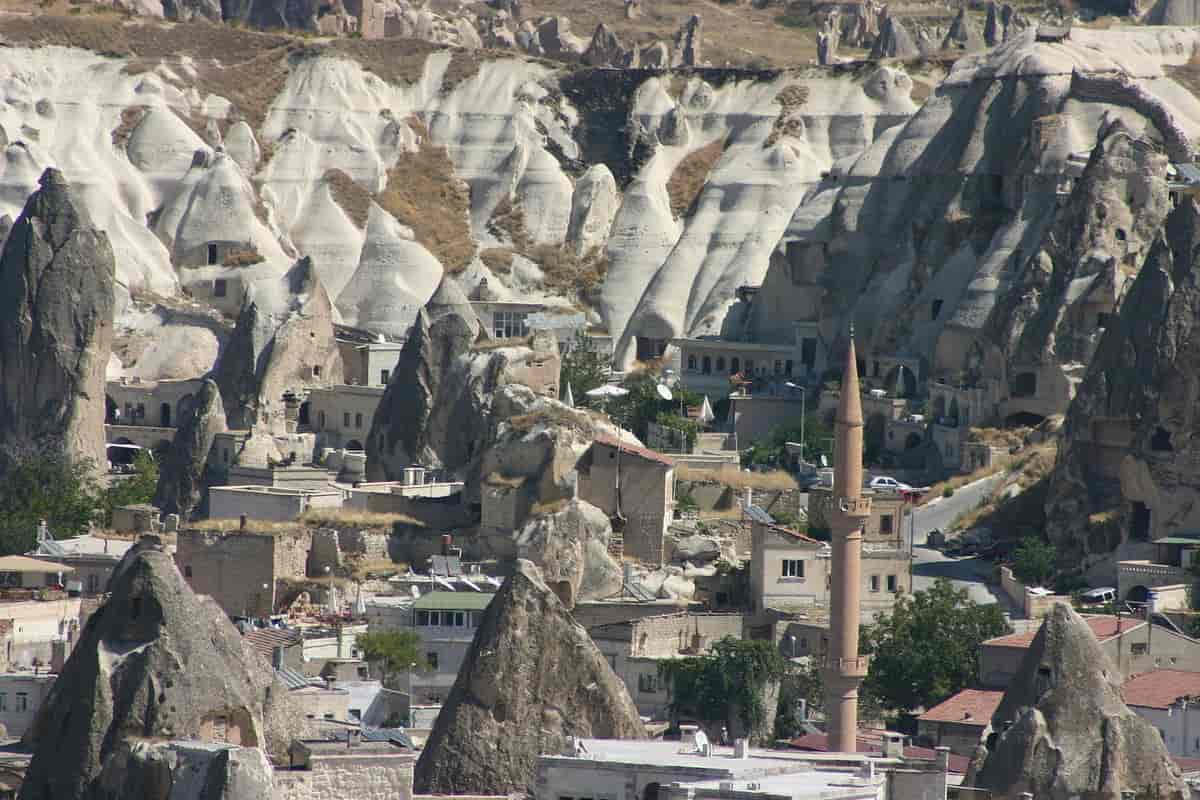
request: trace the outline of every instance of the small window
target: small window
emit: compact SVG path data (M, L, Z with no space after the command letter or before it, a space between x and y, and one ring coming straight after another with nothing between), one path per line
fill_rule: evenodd
M696 371L697 367L697 358L693 355L689 355L687 361L687 369L690 371Z
M894 594L898 592L898 583L896 575L888 575L886 579L887 591Z
M18 692L16 695L16 705L15 710L18 712L24 712L28 710L28 695L24 692Z
M1148 643L1142 642L1136 642L1131 645L1131 653L1136 656L1146 655L1149 651Z
M193 575L193 570L191 564L185 565L184 572L185 578L191 578Z
M231 456L229 448L223 448L222 453L222 457L223 463L227 464L230 463Z
M808 647L808 642L806 637L801 637L799 641L799 646L802 651L807 651Z
M426 660L430 669L437 670L439 665L438 652L428 652L426 655Z
M311 369L312 374L313 378L317 378L321 377L322 369L320 365L314 365Z
M885 514L880 516L880 531L882 535L891 535L893 532L893 515L889 514Z
M880 577L877 575L870 575L870 591L876 593L880 591Z
M702 374L711 374L712 368L712 362L710 356L704 356L702 362Z
M355 428L362 428L363 424L363 417L362 413L355 413Z
M343 412L343 427L348 428L350 427L351 416L349 412Z
M389 383L390 374L389 370L385 369L380 371L380 383L385 385Z
M720 373L724 372L726 366L724 357L718 356L715 361L715 368L716 372Z
M638 677L638 688L639 692L648 693L653 693L658 692L657 675L651 674L640 674Z
M935 321L937 320L943 305L943 299L936 299L932 302L931 309L931 320Z
M212 265L217 264L218 258L218 245L209 243L207 246L207 264Z
M790 376L793 374L793 368L794 364L792 359L786 359L784 369L784 374Z
M214 297L227 297L227 279L215 279L213 287L213 293Z
M416 612L416 625L424 627L429 625L429 615L428 611L420 610Z
M730 370L731 374L739 372L740 368L740 361L738 357L732 357L730 364Z
M783 370L783 361L777 358L774 362L774 373L777 375L782 374Z
M1117 240L1122 242L1126 241L1127 237L1125 230L1117 227L1115 234Z
M793 559L785 559L781 561L782 567L782 577L791 578L803 578L805 575L805 565L803 560Z
M0 712L5 712L8 710L7 693L5 692L0 692Z

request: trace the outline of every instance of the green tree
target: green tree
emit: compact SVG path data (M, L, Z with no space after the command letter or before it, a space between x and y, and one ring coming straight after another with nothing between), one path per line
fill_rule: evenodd
M863 650L872 657L866 687L886 709L906 712L933 705L976 682L978 648L983 641L1010 632L999 606L994 604L982 605L972 602L966 589L957 589L947 579L939 579L930 589L900 596L890 615L882 615L863 635Z
M113 509L121 506L151 503L156 492L159 474L158 463L151 454L144 450L138 452L134 462L134 473L128 478L114 481L103 493L102 502L103 521L106 525L111 524Z
M780 682L788 665L772 642L760 640L741 640L727 636L711 645L708 652L700 656L667 660L660 663L659 674L671 683L671 709L675 714L689 716L708 723L726 723L733 731L739 728L759 734L754 738L768 738L772 731L761 732L768 715L764 695L769 685Z
M94 478L91 463L71 463L59 454L41 453L22 448L0 453L0 554L17 554L27 552L35 546L38 523L44 519L55 538L65 538L86 532L90 523L101 521L100 489Z
M1031 586L1042 586L1051 581L1055 574L1056 550L1054 545L1035 536L1026 536L1014 551L1013 572L1021 582Z
M427 665L425 659L419 654L420 638L415 632L407 630L370 632L357 635L356 642L366 661L376 663L387 673L396 674L411 669L424 669Z
M781 739L793 738L803 733L803 720L800 714L800 701L803 700L810 718L823 716L825 699L825 689L819 664L814 658L804 663L793 664L786 672L781 683L774 738ZM868 687L864 685L859 692L858 712L860 721L881 722L884 717L883 708Z
M609 370L608 360L596 350L593 342L583 330L578 330L571 346L563 356L560 377L560 395L565 396L567 385L571 387L574 399L578 402L583 400L587 392L605 383Z
M807 414L802 427L799 416L793 421L775 428L764 438L753 442L747 450L743 452L743 467L753 465L783 467L787 465L786 450L786 442L801 442L801 430L803 426L804 453L806 462L819 463L822 454L832 465L832 432L828 426L824 424L816 414Z

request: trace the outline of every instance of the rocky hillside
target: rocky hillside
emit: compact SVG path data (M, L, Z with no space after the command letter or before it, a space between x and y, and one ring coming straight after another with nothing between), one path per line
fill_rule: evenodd
M797 248L820 268L822 346L832 352L848 316L857 318L868 351L918 358L931 374L977 374L1004 386L1020 368L1037 372L1047 396L1007 412L1061 413L1095 341L1066 310L1099 296L1113 306L1164 201L1160 174L1168 159L1184 157L1200 123L1200 104L1190 91L1190 62L1200 33L1176 28L1074 29L1066 41L1038 41L1036 25L992 36L998 46L960 57L945 77L941 61L754 70L687 67L612 71L498 51L450 49L415 40L305 39L195 22L173 24L95 14L41 20L0 14L0 137L6 157L0 170L0 212L15 217L45 166L57 166L73 183L114 249L119 290L114 372L149 378L204 374L211 366L248 291L262 314L284 313L293 301L278 290L297 259L308 256L339 320L402 337L445 274L469 295L484 279L499 299L535 299L585 311L618 342L617 362L632 360L636 339L717 333L738 285L762 283L773 258ZM1155 151L1131 157L1150 183L1125 193L1122 162L1087 162L1101 135L1117 122ZM1087 217L1100 195L1114 204L1110 217Z

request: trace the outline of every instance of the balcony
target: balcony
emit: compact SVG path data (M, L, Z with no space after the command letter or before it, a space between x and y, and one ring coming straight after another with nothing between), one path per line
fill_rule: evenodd
M1118 567L1118 575L1120 583L1123 589L1126 585L1142 585L1150 587L1192 583L1196 577L1189 569L1177 566L1146 561L1120 561Z
M824 671L833 676L864 679L867 675L869 668L869 657L863 656L853 659L834 658L826 656L823 660Z

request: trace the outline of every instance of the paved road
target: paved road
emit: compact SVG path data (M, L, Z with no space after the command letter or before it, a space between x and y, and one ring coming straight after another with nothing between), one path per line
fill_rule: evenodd
M980 501L1000 479L1001 475L995 475L957 490L953 496L915 509L915 516L915 544L913 551L913 576L914 590L928 589L937 578L948 577L958 587L967 589L972 600L978 603L1004 602L1003 598L996 597L984 582L984 577L991 572L992 562L975 558L954 559L946 556L940 551L922 546L929 532L935 529L946 530L959 515L976 507Z

